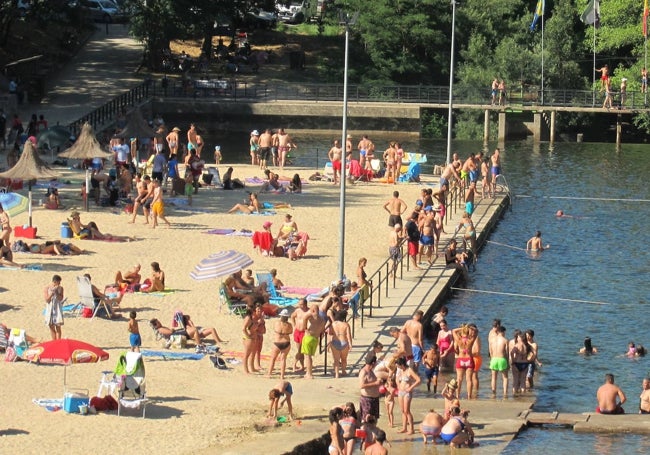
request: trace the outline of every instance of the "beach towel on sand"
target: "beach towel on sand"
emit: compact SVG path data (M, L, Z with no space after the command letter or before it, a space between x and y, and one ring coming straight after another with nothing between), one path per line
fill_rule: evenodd
M238 230L230 228L218 228L202 232L205 234L220 235L232 236L251 237L253 236L253 231L246 229L242 229Z
M176 360L199 360L203 358L205 354L200 353L184 352L161 351L149 350L142 350L141 353L143 357L161 357L165 360L169 359Z

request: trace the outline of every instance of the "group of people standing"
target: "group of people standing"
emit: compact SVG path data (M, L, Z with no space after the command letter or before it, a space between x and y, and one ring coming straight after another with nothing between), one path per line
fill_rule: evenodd
M275 132L268 128L260 134L258 130L251 131L249 142L249 151L251 159L251 166L259 165L260 169L266 170L269 164L283 169L287 162L288 153L293 149L298 147L296 143L290 135L281 127Z
M495 77L491 84L491 104L493 105L498 104L499 106L503 106L506 104L507 96L506 85L504 79L499 79Z
M353 136L349 133L346 137L345 150L344 152L338 139L335 139L332 146L328 152L328 158L332 164L333 172L333 183L338 184L342 175L348 170L343 168L343 156L345 152L345 156L346 166L351 164L353 160L357 162L359 166L359 172L374 174L373 164L372 163L375 158L376 147L367 134L364 134L356 147L359 154L358 161L354 160L353 155ZM383 152L382 157L385 167L385 177L387 182L392 183L396 183L400 175L402 166L405 156L405 152L400 143L396 141L390 141L387 149ZM350 173L352 174L354 170L350 166Z

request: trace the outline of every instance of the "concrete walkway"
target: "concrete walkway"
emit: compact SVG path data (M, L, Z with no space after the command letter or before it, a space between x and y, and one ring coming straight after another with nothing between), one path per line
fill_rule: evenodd
M342 402L349 399L354 402L358 401L356 377L373 342L378 339L385 346L384 353L395 348L395 340L388 334L388 329L393 326L401 327L418 309L430 314L437 310L451 283L454 271L445 267L440 258L433 266L423 271L413 270L404 272L402 279L397 279L395 288L390 287L387 297L382 295L381 308L373 308L372 317L365 317L363 327L356 326L353 348L349 356L349 362L352 369L348 378L342 378L346 395L339 398ZM535 402L531 398L512 400L462 400L463 407L471 410L470 419L480 445L473 453L500 453L507 445L526 425L526 421L522 416L527 415ZM323 434L327 432L326 418L304 417L300 423L273 429L274 448L280 440L287 453L299 447L294 453L313 453L321 448ZM497 198L480 201L473 216L477 230L479 244L483 243L507 206L507 199L502 192ZM420 435L404 435L396 432L401 418L398 408L394 412L396 428L388 428L384 413L384 406L382 401L380 427L387 431L388 437L392 444L391 453L419 453L424 447ZM439 395L428 394L424 386L420 386L412 403L416 425L431 407L441 413L444 409L444 402ZM460 209L450 215L450 220L444 229L450 234L443 235L440 245L446 245L463 213ZM259 440L224 451L230 455L250 453L259 450ZM316 360L318 377L322 375L322 356ZM331 358L328 357L328 373L331 373ZM439 391L445 385L441 377ZM366 306L365 315L370 310ZM317 441L312 446L307 443ZM446 376L454 373L446 372Z
M101 24L78 54L59 71L51 76L46 83L46 96L40 103L24 104L18 107L21 118L26 126L32 114L44 115L50 125L60 124L67 125L141 82L145 77L136 73L142 59L142 45L129 36L127 26L123 24L109 24L107 35L105 24Z

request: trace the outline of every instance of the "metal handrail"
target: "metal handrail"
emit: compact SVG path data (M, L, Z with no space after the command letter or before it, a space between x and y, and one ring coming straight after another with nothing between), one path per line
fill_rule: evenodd
M229 79L203 80L186 80L181 81L165 79L166 82L148 79L127 91L119 95L67 125L71 132L77 136L84 122L89 122L96 130L113 122L128 108L132 108L147 101L152 97L173 98L216 99L234 102L267 102L290 101L337 102L343 100L343 86L338 84L254 83ZM348 98L350 103L361 102L366 103L381 102L429 105L449 105L449 88L445 86L408 86L392 85L382 86L348 85ZM545 89L543 99L540 91L531 86L510 92L506 106L494 106L500 110L521 106L584 108L600 107L600 95L596 90L554 89ZM459 86L454 88L453 103L459 105L489 106L490 102L485 90ZM627 91L625 108L638 110L647 109L645 93L633 91Z
M178 81L171 81L164 90L159 83L153 84L154 95L169 98L217 99L244 102L310 101L315 102L342 101L344 89L341 84L259 83L226 78L210 80L203 79ZM395 85L377 86L348 84L348 102L388 102L441 105L449 105L449 86L425 86ZM542 97L541 91L534 87L521 87L508 92L506 104L494 108L506 109L510 107L529 106L589 108L600 107L601 94L594 90L562 89L545 89ZM453 100L454 104L488 106L491 102L488 91L470 87L458 86L454 88ZM625 107L635 109L646 109L644 93L635 91L627 91Z

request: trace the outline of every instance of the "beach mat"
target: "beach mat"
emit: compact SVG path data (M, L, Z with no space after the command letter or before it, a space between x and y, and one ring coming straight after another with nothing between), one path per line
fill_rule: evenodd
M323 288L311 288L307 287L289 286L284 286L281 288L281 292L286 294L299 295L303 296L313 294L320 293Z
M100 241L112 243L120 243L131 242L137 240L134 238L123 238L119 237L101 238L103 239L95 238L91 238L87 237L82 240Z
M232 233L236 231L236 229L232 229L226 228L222 229L218 228L207 231L202 232L205 234L220 235L227 235Z
M204 231L203 234L222 235L231 236L252 237L253 235L253 231L246 229L237 230L233 229L222 229L216 228L218 229L213 229L208 231Z
M166 360L168 359L177 360L200 360L206 355L202 353L186 352L165 351L147 350L142 350L141 353L143 357L160 357Z
M43 269L43 265L41 264L26 264L24 268L9 266L4 265L0 266L0 270L16 270L35 271L42 271Z
M177 291L174 289L166 289L166 290L154 292L139 292L135 294L140 295L145 295L157 297L164 297L171 294L173 294Z
M63 409L64 401L63 399L57 399L39 398L35 398L31 400L35 404L46 409L47 411L51 412L55 412Z

